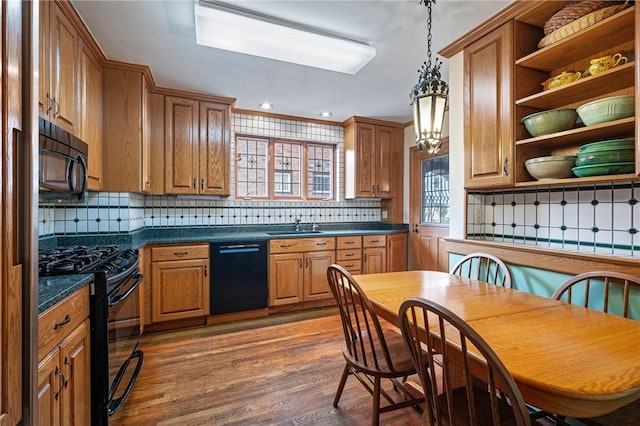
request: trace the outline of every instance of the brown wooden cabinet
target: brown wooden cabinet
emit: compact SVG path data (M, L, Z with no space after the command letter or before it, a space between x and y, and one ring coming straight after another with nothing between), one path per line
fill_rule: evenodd
M230 110L228 104L200 101L196 99L171 96L165 96L165 193L170 194L193 194L226 196L230 195Z
M362 272L363 274L387 272L387 260L386 237L385 235L365 235L363 238L363 243L362 256L363 260L362 265Z
M149 90L144 72L136 67L125 68L120 64L112 64L104 68L104 172L103 190L118 192L149 192L153 184L151 177L148 104L149 98Z
M39 327L38 402L38 425L90 425L90 415L91 398L90 393L90 380L89 305L88 287L83 287L68 298L41 314L39 318Z
M636 161L636 173L571 178L537 181L526 171L525 162L532 158L557 155L575 155L581 145L611 139L635 137L637 146L640 139L640 129L635 116L590 126L577 125L565 131L534 137L528 133L521 121L527 115L541 111L567 108L574 109L590 101L612 96L637 94L637 63L640 58L637 18L640 13L634 4L594 24L540 48L538 43L545 37L544 30L545 23L564 6L564 2L514 2L500 13L441 51L445 58L464 51L464 88L464 117L451 117L454 121L464 119L465 137L465 187L474 189L508 187L524 187L574 185L635 180L640 173L640 162ZM588 70L591 59L621 52L628 60L604 72L592 76ZM576 81L553 88L544 88L543 84L564 71L581 71L581 77Z
M209 307L210 303L209 294L210 287L209 278L209 252L207 243L196 245L178 245L151 247L152 264L151 291L152 323L190 318L208 316L210 311Z
M513 150L514 145L513 102L512 88L513 80L513 24L508 22L473 43L464 49L464 83L465 87L464 98L465 106L464 110L465 188L502 186L514 183Z
M345 198L393 198L401 187L395 188L400 184L395 180L397 170L402 168L402 160L401 156L402 140L400 128L359 117L354 117L344 122L345 128Z
M336 262L352 274L362 274L362 236L358 235L356 236L341 236L336 238Z
M41 1L40 6L39 99L39 112L41 116L72 133L77 134L78 108L77 74L78 42L78 33L65 13L55 2Z
M335 238L330 236L325 238L307 238L270 240L269 245L269 306L275 306L300 302L327 299L332 297L327 281L326 274L328 266L335 262Z
M386 272L392 272L403 271L407 270L408 254L408 237L407 233L395 233L387 235L387 263Z
M88 178L87 183L88 190L102 190L103 150L103 83L102 66L91 51L85 42L81 40L79 50L79 72L80 138L88 144L87 169Z

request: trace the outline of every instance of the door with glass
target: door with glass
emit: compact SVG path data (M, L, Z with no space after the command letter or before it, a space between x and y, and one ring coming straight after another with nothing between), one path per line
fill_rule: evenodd
M436 156L430 155L425 151L420 151L416 146L410 149L410 238L411 242L410 269L415 270L427 270L448 271L448 257L444 240L449 234L449 171L448 138L444 138L440 152Z

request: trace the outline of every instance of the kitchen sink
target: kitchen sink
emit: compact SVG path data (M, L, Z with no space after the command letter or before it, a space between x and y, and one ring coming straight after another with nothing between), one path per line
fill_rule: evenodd
M268 235L276 236L279 235L298 235L315 234L319 234L323 232L324 231L312 230L302 230L298 231L280 231L264 232Z

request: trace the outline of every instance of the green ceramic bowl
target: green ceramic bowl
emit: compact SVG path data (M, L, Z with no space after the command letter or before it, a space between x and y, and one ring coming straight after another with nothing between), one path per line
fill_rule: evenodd
M528 132L534 137L560 132L573 128L577 118L577 112L573 109L557 109L555 110L548 110L528 115L521 120Z
M580 166L602 164L626 162L633 162L635 159L635 150L631 149L626 149L622 150L618 149L604 149L606 150L596 151L595 150L584 152L578 152L575 164L576 166Z
M608 140L597 142L587 144L580 147L579 152L596 151L600 151L606 149L633 149L635 145L635 141L634 138L627 138L623 139L618 139Z
M635 112L635 99L634 95L623 95L619 96L609 97L592 101L580 106L576 110L585 125L589 126L633 116Z
M619 163L613 163L581 166L572 168L572 170L575 175L579 177L584 177L605 175L609 175L629 173L633 173L635 170L635 162L623 162Z

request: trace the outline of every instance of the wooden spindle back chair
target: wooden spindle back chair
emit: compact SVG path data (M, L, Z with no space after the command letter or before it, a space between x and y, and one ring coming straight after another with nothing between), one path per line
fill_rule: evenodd
M422 298L410 298L401 305L399 312L402 333L409 348L427 399L424 415L426 424L441 426L466 425L530 425L531 421L520 391L512 377L497 355L478 333L454 313L442 306ZM437 378L436 371L440 365L442 369L443 379ZM439 380L444 380L440 390Z

